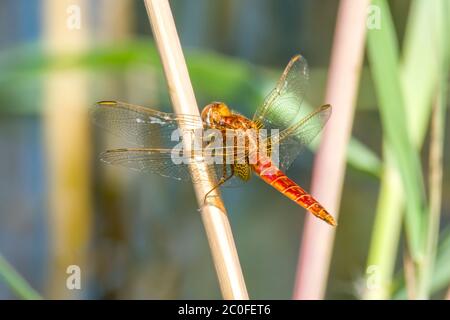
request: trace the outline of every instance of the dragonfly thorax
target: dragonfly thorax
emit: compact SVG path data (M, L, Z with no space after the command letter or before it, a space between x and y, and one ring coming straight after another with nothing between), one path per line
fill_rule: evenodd
M208 127L217 129L221 130L226 129L234 129L232 130L241 129L245 130L250 129L258 129L257 125L250 120L240 114L233 111L225 104L221 102L214 102L207 105L202 111L202 119Z

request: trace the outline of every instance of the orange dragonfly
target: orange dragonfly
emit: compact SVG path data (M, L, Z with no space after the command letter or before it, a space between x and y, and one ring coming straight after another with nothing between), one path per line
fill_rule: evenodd
M311 112L301 106L308 82L308 67L306 61L300 54L291 59L276 86L266 98L264 102L256 111L252 120L232 110L223 102L213 102L205 107L200 116L168 113L116 101L101 101L91 110L93 119L96 124L121 136L137 147L122 149L108 150L102 154L101 159L107 163L120 165L144 172L156 173L162 176L174 178L178 180L190 180L197 183L206 175L192 171L192 163L201 164L208 174L215 176L217 183L211 191L234 180L248 181L253 173L287 197L316 216L331 225L336 226L335 220L319 202L293 181L284 173L303 149L321 130L331 115L331 105L324 105ZM220 159L229 160L212 163L206 159L205 153L211 141L202 141L199 148L190 149L186 152L175 152L181 157L181 161L174 161L174 151L181 143L173 137L176 131L183 136L194 128L202 130L214 129L224 134L222 139L234 132L251 129L259 132L265 129L275 133L261 138L247 137L244 143L237 144L235 139L228 145L215 146L213 155ZM266 152L258 152L260 145ZM275 152L277 161L272 160Z

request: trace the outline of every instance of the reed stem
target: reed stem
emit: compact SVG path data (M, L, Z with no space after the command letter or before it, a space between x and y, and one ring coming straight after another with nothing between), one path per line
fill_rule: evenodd
M66 299L81 298L85 291L79 290L67 290L66 283L68 266L75 264L83 271L87 271L89 262L88 251L92 229L91 172L91 151L90 146L92 142L90 135L88 109L89 102L88 91L88 75L85 71L72 69L70 70L56 70L47 76L43 88L43 111L44 139L46 159L46 181L48 185L48 196L49 250L48 286L46 296L51 299ZM90 26L83 18L79 29L74 29L77 23L68 22L66 11L75 16L78 11L88 12L89 1L85 0L71 1L70 5L64 1L45 0L42 7L43 41L46 50L50 55L81 54L88 48Z
M422 263L418 269L418 299L430 299L432 278L434 269L439 236L439 230L442 199L443 165L445 125L445 119L447 99L447 89L448 85L447 80L448 60L448 48L449 44L446 32L440 32L441 39L436 39L436 43L444 47L437 51L439 54L438 58L442 72L437 87L437 93L432 112L431 119L429 162L429 205L424 257ZM443 14L448 12L445 7L447 3L441 2L434 13L437 15L442 14L441 19L435 19L435 23L438 23L437 30L448 30L446 16Z
M333 115L326 126L314 165L311 192L331 213L337 219L338 215L346 162L345 158L352 127L355 101L357 96L360 72L363 58L366 29L366 13L370 0L357 1L349 0L341 0L339 8L327 86L325 102L333 105ZM308 215L305 224L301 247L294 293L294 299L320 299L324 297L333 245L335 230Z
M224 206L217 189L209 195L215 199L213 204L204 204L204 198L208 191L214 188L215 180L208 176L209 179L199 179L205 182L194 184L194 187L198 203L201 209L202 220L206 231L222 294L225 299L248 299L248 296L229 221ZM199 111L188 73L186 64L168 0L144 0L156 43L160 54L173 107L176 113L183 114L199 115ZM207 172L200 164L192 164L196 168L190 168L195 172Z

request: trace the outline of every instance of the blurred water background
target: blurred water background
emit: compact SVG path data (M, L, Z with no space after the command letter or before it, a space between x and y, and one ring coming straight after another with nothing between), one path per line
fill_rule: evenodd
M118 167L108 167L98 160L98 154L107 148L123 145L122 141L91 125L82 112L99 100L119 100L169 111L171 107L143 2L135 0L60 1L56 0L8 0L0 2L0 222L0 252L37 291L50 298L69 298L110 299L221 298L206 238L191 185L151 175L140 174ZM312 106L322 104L338 5L335 0L248 0L244 1L172 0L171 4L200 106L219 99L249 117L274 85L283 68L294 54L301 52L309 62L311 71L310 91L307 100ZM292 295L299 246L305 213L294 204L255 177L245 187L224 189L222 193L230 218L249 294L256 299L289 299ZM349 165L346 172L339 224L334 248L326 299L359 299L361 295L379 187L376 166L373 172ZM363 71L352 135L380 158L382 130L372 83L366 60ZM306 189L310 188L313 153L307 149L288 171L288 175ZM50 31L69 16L64 7L82 1L82 30ZM410 0L389 1L398 36L402 42ZM65 289L65 263L82 265L83 289L74 293ZM448 225L450 210L450 174L448 165L444 165L442 228ZM17 296L0 280L0 298L6 300ZM51 23L51 8L59 10L60 20ZM58 239L79 247L76 255ZM404 244L400 243L397 264L401 264ZM428 146L425 142L422 157L425 169ZM448 141L445 147L444 164L449 162ZM65 220L71 214L80 215L80 220ZM87 171L74 160L87 161ZM81 38L71 43L70 36Z

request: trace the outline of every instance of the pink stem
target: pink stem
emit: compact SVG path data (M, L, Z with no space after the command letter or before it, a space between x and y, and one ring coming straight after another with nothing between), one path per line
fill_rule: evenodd
M351 133L354 111L354 106L357 95L360 71L363 58L366 28L366 15L370 0L341 0L339 7L325 100L333 106L333 113L325 128L320 146L315 159L312 180L312 194L337 220L345 170L347 146ZM307 215L301 245L293 299L323 299L325 292L334 238L335 229L317 219L311 215Z

